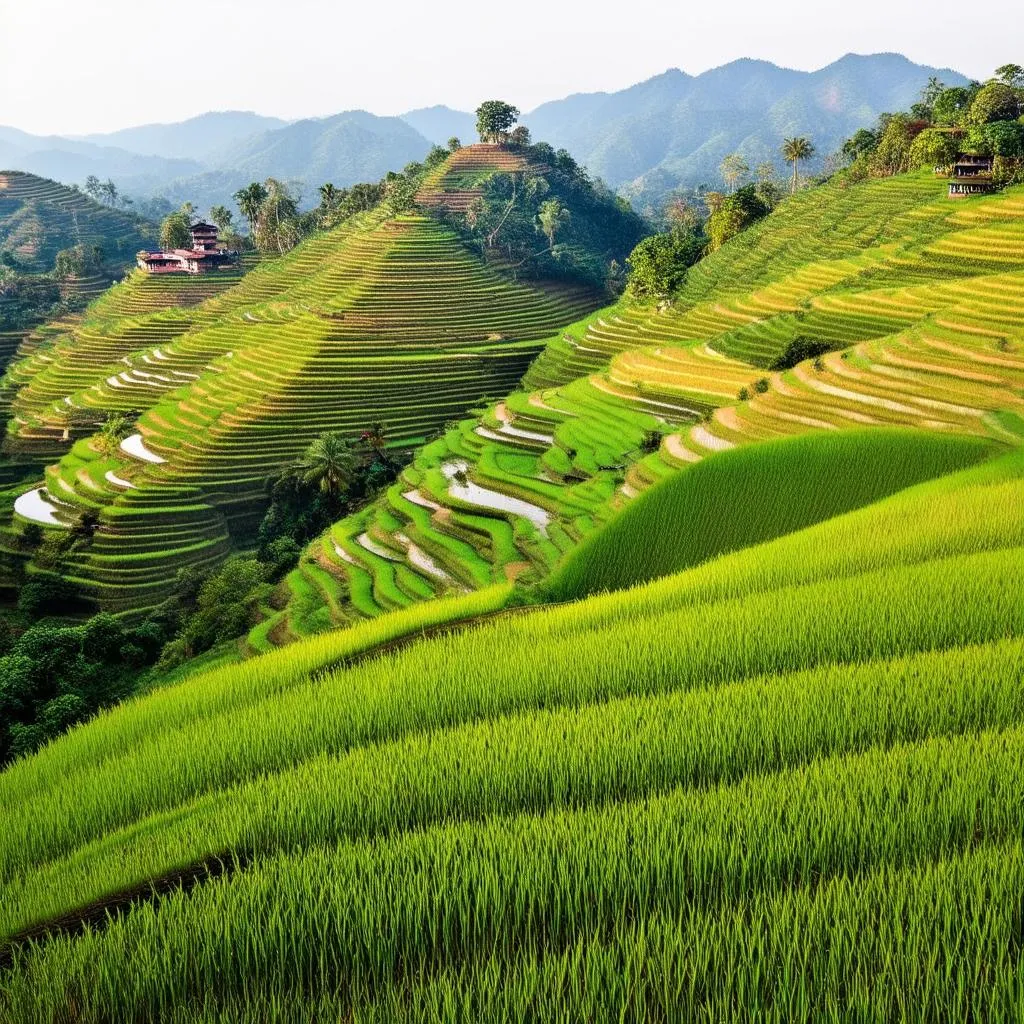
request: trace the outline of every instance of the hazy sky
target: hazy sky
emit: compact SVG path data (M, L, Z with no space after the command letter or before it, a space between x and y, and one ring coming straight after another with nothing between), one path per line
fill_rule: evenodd
M815 69L849 52L898 51L921 63L952 67L982 78L1001 62L1024 62L1024 27L1020 0L843 0L735 0L695 3L690 0L469 0L461 3L277 0L0 0L0 123L34 132L87 133L154 121L179 120L210 109L248 109L289 118L323 115L357 107L388 115L439 102L468 110L482 98L501 97L526 109L573 92L620 88L675 66L693 74L745 55L800 69Z

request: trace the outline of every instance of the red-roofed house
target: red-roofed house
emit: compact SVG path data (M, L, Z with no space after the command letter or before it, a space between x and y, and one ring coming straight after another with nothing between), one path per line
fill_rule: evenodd
M178 249L170 251L142 251L137 254L137 266L148 273L181 273L200 274L218 270L237 263L238 253L218 247L218 228L203 221L191 226L192 245L191 249Z

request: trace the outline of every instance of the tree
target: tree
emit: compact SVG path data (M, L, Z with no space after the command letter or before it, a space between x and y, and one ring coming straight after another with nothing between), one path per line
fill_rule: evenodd
M815 152L814 146L808 138L799 136L785 139L782 148L782 155L787 162L793 164L793 173L791 190L794 194L798 185L799 162L808 160Z
M909 161L912 167L937 166L947 167L955 161L959 150L959 144L956 138L948 132L928 128L918 134L910 146Z
M571 212L563 206L557 198L552 198L544 201L540 206L537 216L540 229L547 239L549 244L549 248L553 248L555 244L555 238L558 233L571 219Z
M691 232L696 230L699 222L699 216L693 206L682 196L675 196L670 201L665 211L665 216L673 230L683 232Z
M62 280L73 277L82 277L98 272L102 266L104 254L102 248L97 245L88 246L82 244L59 251L56 256L53 274L55 278Z
M877 147L879 139L876 133L863 127L843 143L840 151L842 156L851 161L871 155Z
M85 180L84 189L86 195L98 202L102 194L102 185L96 175L88 175Z
M1014 120L1019 116L1021 107L1021 94L1019 90L999 81L991 81L982 86L974 97L967 116L970 124L979 125L1002 120Z
M730 192L735 191L736 186L748 176L750 172L749 165L739 153L733 153L725 157L721 162L720 169L723 178Z
M218 228L221 233L226 233L231 229L233 217L232 212L226 207L222 205L216 205L211 208L210 213L210 217L212 221Z
M191 204L184 204L182 208L167 216L162 223L160 233L160 243L163 250L185 249L191 244Z
M102 426L97 439L97 446L103 454L114 455L117 451L121 442L133 432L134 424L132 417L124 413L110 412Z
M873 165L877 171L885 175L894 175L909 170L911 163L910 152L913 138L909 121L903 114L895 114L888 119L882 132L872 158Z
M75 541L79 541L87 543L91 542L100 525L100 517L98 512L92 509L82 510L69 531L69 536Z
M967 134L964 147L970 152L1018 160L1024 158L1024 123L1016 121L998 121L971 128Z
M352 479L357 463L356 454L350 442L337 432L330 432L321 435L309 445L298 464L299 475L304 482L315 485L324 493L339 499L347 489Z
M476 125L481 141L499 143L506 142L513 127L516 123L520 114L519 108L500 100L489 100L481 104L476 111L477 120Z
M509 136L509 143L514 146L521 147L529 146L531 142L531 134L528 128L523 125L519 125L513 130Z
M275 248L280 256L298 241L299 233L296 221L298 214L298 198L291 190L287 184L275 178L267 178L263 186L265 196L257 216L257 245L263 250Z
M386 425L381 421L374 421L361 435L361 441L373 452L380 457L383 454L386 442Z
M995 77L1005 84L1015 88L1020 88L1024 87L1024 67L1013 63L1000 66L995 71Z
M933 104L932 115L934 123L941 125L954 125L960 123L965 113L969 109L973 96L972 91L963 87L951 87L944 90Z
M675 293L683 284L688 268L699 260L703 252L705 239L693 231L674 231L651 236L643 240L634 248L627 261L630 271L628 290L633 297L640 299L652 299L668 297Z
M461 140L455 135L448 139L446 146L448 150L453 153L462 148Z
M921 103L930 110L933 109L935 104L938 99L946 89L945 84L935 76L931 76L921 93Z
M262 206L268 195L266 188L260 182L254 182L234 193L233 198L249 225L250 233L258 245L259 214Z
M714 251L721 247L724 243L754 222L768 214L771 208L759 192L757 186L747 185L731 195L725 197L709 217L706 226L708 237L708 251Z

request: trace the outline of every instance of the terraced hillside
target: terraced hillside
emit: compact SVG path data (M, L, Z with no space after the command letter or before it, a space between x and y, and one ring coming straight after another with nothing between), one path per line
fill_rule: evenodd
M441 209L464 214L481 194L480 183L496 171L510 173L527 170L529 162L516 150L489 143L477 143L454 151L447 160L426 178L416 195L416 202L425 209Z
M1014 1021L1021 1010L1020 897L1023 885L1024 611L1019 584L1024 565L1024 448L1003 455L644 586L562 606L481 618L506 601L508 585L404 610L157 691L113 710L0 773L0 1017L6 1021L351 1022L658 1021ZM932 453L961 438L925 437Z
M1019 444L1024 425L1024 188L960 204L946 200L944 183L917 173L846 187L839 182L804 192L695 267L671 307L646 308L620 304L590 317L551 339L524 379L528 390L513 393L478 420L466 420L424 449L382 502L339 523L313 547L288 582L293 596L286 612L252 636L258 648L269 634L286 639L420 600L425 589L438 594L480 587L518 575L540 578L636 495L675 470L739 445L801 433L860 427L903 427L984 437L1006 444ZM791 362L810 343L830 350L775 371L770 365Z
M17 171L0 171L0 250L12 251L30 272L43 273L52 270L58 251L79 245L100 245L108 264L117 267L133 264L136 252L153 238L153 226L132 215L97 203L80 192L48 179Z
M22 496L16 512L58 528L86 509L98 513L101 525L90 548L75 555L68 572L104 609L139 609L163 598L180 567L212 565L246 538L265 508L267 479L293 462L311 440L331 429L355 437L376 419L385 422L393 446L413 447L486 396L498 396L514 388L548 334L596 306L594 293L580 287L515 284L468 252L452 232L422 213L392 217L380 209L309 240L282 258L262 264L235 285L188 308L183 294L167 305L159 297L160 288L203 288L220 279L134 280L109 292L63 337L42 341L11 368L7 378L17 446L69 438L73 447L46 471L45 489ZM111 454L92 432L109 411L139 412L137 431Z

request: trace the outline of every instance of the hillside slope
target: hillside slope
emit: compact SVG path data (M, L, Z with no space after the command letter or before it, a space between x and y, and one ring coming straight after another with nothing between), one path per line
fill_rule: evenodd
M12 252L27 272L44 273L52 270L57 252L77 245L100 246L109 265L121 268L134 262L136 252L153 238L153 226L130 214L101 205L79 192L35 175L9 171L0 171L0 249Z
M107 293L67 335L42 339L9 369L7 387L14 426L9 446L75 445L47 471L46 494L22 500L22 511L58 529L87 509L101 517L95 542L72 557L66 573L105 608L146 608L166 595L180 567L215 565L232 546L246 546L267 505L267 480L293 463L311 441L330 430L355 438L377 420L387 423L389 443L400 449L418 445L446 422L462 416L475 402L513 389L548 334L596 306L599 298L588 289L565 284L517 283L467 250L454 232L419 212L392 217L382 208L313 238L283 257L262 265L233 286L187 309L158 301L162 290L211 288L222 277L158 282L140 275ZM112 410L138 415L137 432L112 454L91 434Z
M1024 719L1019 670L1024 651L1024 610L1017 591L1024 560L1024 463L1019 450L815 526L630 591L505 617L416 641L428 625L493 608L489 592L413 609L187 681L122 706L0 774L0 933L4 937L0 1016L14 1021L58 1020L70 1004L80 1024L115 1019L198 1021L484 1021L837 1020L855 1003L864 1020L1013 1019L1021 991L1016 943L1024 859L1020 836ZM400 650L379 645L404 634L411 643Z
M945 183L921 173L845 187L835 183L793 196L781 209L696 266L670 309L618 304L552 338L523 381L527 387L424 448L383 500L336 525L310 552L289 583L294 596L277 635L292 637L418 598L409 588L396 596L395 571L415 572L433 592L479 587L510 577L540 578L640 492L668 474L738 445L800 433L866 427L905 427L979 436L1014 445L1024 436L1024 319L1018 299L1024 287L1024 188L961 205L944 198ZM346 589L348 602L317 603L303 576L315 566L329 568ZM800 338L826 344L832 351L781 370L766 369Z

